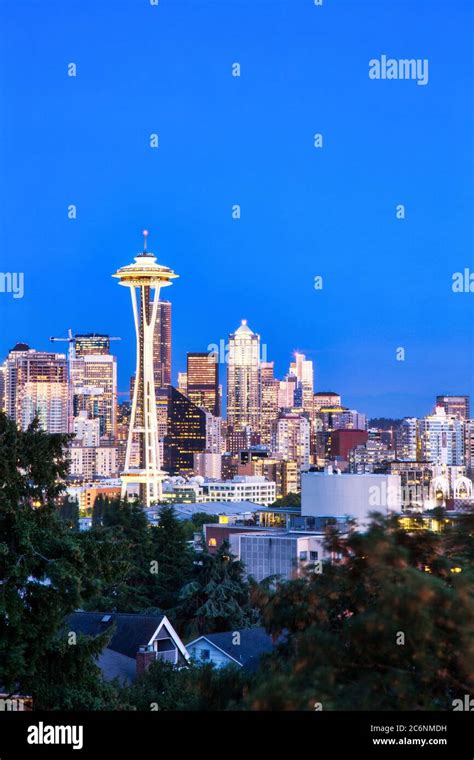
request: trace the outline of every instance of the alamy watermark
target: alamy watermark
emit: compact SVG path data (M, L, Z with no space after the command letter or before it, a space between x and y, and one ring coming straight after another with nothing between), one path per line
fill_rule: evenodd
M0 293L9 293L16 299L23 298L24 294L24 272L0 272Z
M377 80L412 80L416 81L418 85L427 85L429 80L429 63L428 59L399 59L389 58L385 55L381 55L380 59L371 59L369 62L369 69L368 74L370 79Z
M463 272L457 272L453 273L452 278L452 291L455 293L474 293L474 272L471 272L469 268L464 268Z
M219 343L212 343L207 346L209 364L229 364L230 346L224 339L220 339ZM252 352L249 360L244 363L250 366L257 366L268 361L267 356L267 345L263 343L259 347L259 353L255 352Z
M24 711L26 708L26 703L24 699L15 697L10 697L8 698L0 698L0 712L7 711Z

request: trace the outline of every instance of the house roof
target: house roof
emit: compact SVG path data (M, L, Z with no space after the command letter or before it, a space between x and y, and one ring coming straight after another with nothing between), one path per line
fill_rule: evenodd
M166 618L161 615L145 615L126 613L89 612L75 612L68 616L66 624L70 631L74 631L85 635L96 636L108 630L114 625L115 631L108 645L109 649L135 659L136 654L141 646L147 645Z
M102 672L103 676L106 680L112 680L117 677L121 683L131 683L135 680L136 674L136 661L132 658L107 648L105 648L97 658L96 662Z
M186 646L187 648L192 646L198 642L205 640L219 649L236 663L243 667L248 668L257 667L259 659L263 654L270 653L281 640L274 642L269 634L268 635L263 627L243 629L237 631L229 631L220 633L204 634L190 642ZM240 644L234 644L236 632L240 635Z

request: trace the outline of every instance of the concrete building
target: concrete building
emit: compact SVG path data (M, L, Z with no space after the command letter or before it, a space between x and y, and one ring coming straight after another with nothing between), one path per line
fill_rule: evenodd
M315 412L319 412L323 408L336 408L341 407L341 395L334 392L328 391L321 391L313 394L313 408Z
M212 453L208 451L205 451L194 454L194 469L196 473L206 479L213 480L220 480L222 476L222 458L220 453Z
M464 462L466 469L466 473L472 480L474 477L474 419L467 419L464 424L465 439L464 442Z
M344 429L340 428L332 432L331 437L331 456L340 458L348 461L350 451L360 444L366 444L368 437L367 431L358 429Z
M276 486L275 482L267 481L265 478L257 476L236 476L231 480L214 482L210 481L203 483L204 502L221 501L227 502L246 501L267 506L273 503L276 499Z
M314 384L314 374L313 363L311 360L307 360L305 355L296 351L294 355L294 360L290 365L290 374L296 377L301 390L300 397L301 403L296 404L300 406L311 415L313 408Z
M350 451L348 456L349 466L349 470L354 473L374 472L382 465L388 462L394 461L396 458L395 450L388 448L386 444L379 440L373 439L369 439L364 443L357 446Z
M443 408L447 416L454 416L462 420L466 420L470 418L470 401L469 396L441 395L436 396L436 406L439 406Z
M280 381L274 378L274 362L261 363L261 410L260 439L262 444L269 446L271 443L272 423L277 419L279 411L279 397Z
M77 341L80 336L76 336L76 353L69 357L71 430L74 418L80 416L81 412L86 412L87 418L99 420L100 436L115 441L117 433L117 366L116 357L107 353L93 354L89 352L77 356Z
M418 418L406 418L401 423L395 434L397 459L407 461L415 461L420 458L418 434Z
M67 433L69 428L68 421L68 376L66 354L35 351L25 344L19 343L9 353L5 363L4 377L5 409L7 415L14 420L19 428L25 430L37 417L42 428L49 433Z
M112 445L102 446L84 446L74 440L68 450L68 454L70 462L70 475L87 482L102 478L113 478L118 476L118 464L117 447Z
M94 447L99 446L100 438L100 420L96 418L89 419L87 411L80 411L78 416L73 418L72 425L72 432L75 437L75 441L86 447Z
M356 519L361 525L366 524L369 512L377 511L385 514L401 512L401 483L399 475L385 474L358 474L340 473L328 466L324 472L310 471L301 475L302 488L302 506L301 511L304 516L319 516L336 517L349 516Z
M308 566L322 560L326 556L323 546L324 536L320 534L306 533L292 533L272 531L265 532L244 532L231 534L229 538L231 551L236 557L244 563L246 577L252 576L258 583L269 576L277 575L289 580L298 576Z
M421 459L440 465L462 466L464 462L464 423L459 417L447 415L443 406L437 406L434 414L419 420L418 425L420 444L420 451Z
M281 414L279 418L274 422L272 432L272 451L285 459L295 461L300 469L308 469L310 462L310 424L308 419L302 414Z

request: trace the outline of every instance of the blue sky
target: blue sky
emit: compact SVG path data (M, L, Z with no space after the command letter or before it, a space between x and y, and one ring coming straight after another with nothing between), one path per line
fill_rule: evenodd
M134 336L129 296L110 275L141 250L141 229L150 229L149 248L181 276L164 294L173 301L173 375L185 368L186 352L203 350L229 335L244 317L259 334L282 376L296 348L315 361L316 390L337 390L346 404L378 417L427 414L437 393L473 393L473 293L452 293L452 273L469 268L473 273L473 8L471 0L375 0L364 2L327 0L318 8L309 0L161 0L157 8L145 0L0 0L0 272L25 272L24 299L0 292L0 357L20 339L39 349L49 349L49 335L100 330L123 337L116 347L121 390L126 390L134 364ZM425 87L411 81L374 81L368 78L368 61L383 56L429 59L429 81ZM406 205L406 219L396 220L396 204ZM323 149L313 147L313 134L323 133ZM232 204L241 204L241 220L232 220ZM77 205L77 220L67 219L68 204ZM151 133L159 134L159 148L149 148ZM77 64L77 77L66 76L70 62ZM241 63L241 77L230 75L234 62ZM396 348L405 348L405 362L396 361ZM313 289L316 275L323 276L323 290Z

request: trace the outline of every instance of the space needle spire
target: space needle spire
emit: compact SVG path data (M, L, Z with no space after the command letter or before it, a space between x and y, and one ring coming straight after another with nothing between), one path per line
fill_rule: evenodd
M139 484L141 498L146 508L162 499L162 482L166 475L161 468L153 361L153 345L158 308L160 289L172 284L172 280L178 276L169 268L159 264L154 254L147 250L148 230L143 230L144 242L143 252L137 255L132 264L122 267L112 276L119 279L119 284L130 288L136 336L136 371L124 469L121 475L122 487L122 498L126 497L128 484ZM131 467L133 441L138 441L139 459L139 467Z

